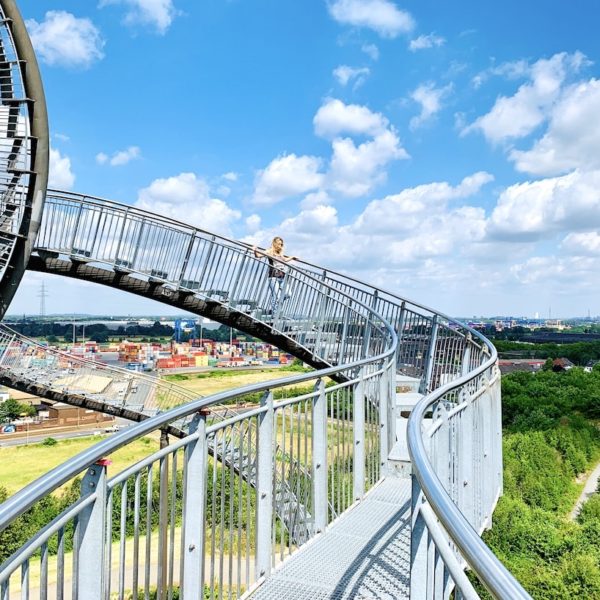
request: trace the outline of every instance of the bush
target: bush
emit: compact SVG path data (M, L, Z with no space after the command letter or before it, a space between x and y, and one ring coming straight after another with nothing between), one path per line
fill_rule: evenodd
M41 443L41 445L46 446L54 446L58 444L58 441L54 438L50 437L46 437Z

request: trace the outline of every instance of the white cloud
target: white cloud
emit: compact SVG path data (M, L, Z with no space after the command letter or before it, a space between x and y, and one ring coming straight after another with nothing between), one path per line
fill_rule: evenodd
M357 219L355 225L355 230L370 232L374 235L394 235L400 232L404 235L413 232L417 232L420 228L420 224L436 213L443 213L446 207L450 201L471 197L479 193L482 187L493 180L493 176L485 172L478 172L470 176L466 177L455 187L446 182L436 182L405 189L397 194L391 195L379 200L372 200Z
M127 25L149 25L155 28L159 34L165 34L178 12L175 8L172 0L100 0L99 7L102 8L109 5L125 5L127 10L124 21Z
M222 178L228 181L234 182L238 180L239 176L237 173L233 172L228 172L224 174L223 173Z
M100 32L89 18L77 18L72 14L65 11L47 11L43 22L39 23L33 19L26 20L26 25L36 52L44 63L54 66L77 67L86 68L104 57L103 48L105 44Z
M333 72L334 77L335 77L340 85L345 86L350 82L354 80L354 87L355 89L362 85L370 74L370 69L367 67L357 68L344 65L339 65Z
M600 257L600 235L598 231L591 231L593 232L577 233L570 233L565 237L560 246L561 250L569 254L595 256Z
M378 47L374 44L364 44L361 46L361 50L370 57L373 61L377 61L379 58L379 51Z
M231 235L231 225L241 217L240 212L231 208L221 199L211 198L209 188L206 182L192 173L186 172L173 177L156 179L147 187L140 190L135 205L139 208L173 218L194 226L213 232L226 235Z
M316 203L272 228L257 233L253 241L266 242L274 235L283 235L289 252L317 264L323 264L322 256L327 256L328 267L348 270L354 274L362 273L364 279L393 289L401 272L402 287L423 276L429 282L442 279L452 281L464 268L460 258L471 243L479 243L485 236L485 211L481 208L466 205L454 207L450 203L478 194L482 186L493 179L491 175L482 172L466 177L456 187L444 182L437 182L403 190L399 194L370 202L359 216L347 224L341 223L335 207ZM474 275L469 273L467 280Z
M390 161L409 158L407 152L402 148L397 134L392 130L386 130L376 135L372 139L357 146L350 138L337 138L332 142L333 154L328 175L328 186L345 196L352 197L358 197L368 193L378 184L385 180L386 175L383 169Z
M136 146L129 146L127 149L115 152L110 158L106 153L101 152L96 155L96 162L99 164L105 164L107 163L112 166L121 166L126 164L135 159L140 158L140 148Z
M531 133L546 120L553 105L559 97L563 85L568 75L579 71L588 61L581 53L568 54L563 52L555 55L549 59L542 59L532 65L530 77L531 81L520 86L513 96L502 96L497 99L491 110L462 131L463 134L475 131L481 131L488 141L495 143L507 140L521 138Z
M419 50L442 46L446 42L445 38L436 35L432 33L428 35L422 35L410 41L409 46L409 51L415 52Z
M318 110L313 120L315 133L321 137L330 138L343 134L357 135L361 134L373 136L383 132L389 125L388 120L380 113L373 113L368 107L352 104L348 105L337 99L328 99Z
M421 111L419 115L411 119L409 125L413 130L421 126L435 116L442 108L442 100L448 96L452 89L452 83L442 88L436 88L434 83L428 83L419 86L411 94L411 98L421 106Z
M246 227L249 233L256 233L260 229L261 223L261 217L257 214L253 214L246 218L245 223L246 223Z
M57 139L61 141L66 142L70 141L70 137L67 135L60 133L53 133L52 135Z
M561 231L583 231L600 226L600 171L586 172L575 171L565 176L518 184L508 187L500 196L489 221L488 232L491 238L513 240L536 240L551 237Z
M256 205L270 206L288 197L295 196L319 188L323 181L323 175L319 172L321 167L321 159L313 156L297 156L293 154L277 157L263 170L258 173L255 180L255 188L253 200Z
M558 290L565 290L577 286L580 291L587 287L589 282L597 280L598 264L594 259L587 257L534 256L521 263L511 266L510 271L517 281L530 287L536 284L550 284Z
M71 162L69 157L61 155L60 151L52 148L50 149L49 164L49 179L48 186L54 188L69 190L73 187L75 180L75 176L71 170Z
M322 190L310 193L302 200L301 205L302 210L310 210L316 208L317 206L328 205L332 205L332 200L326 191Z
M400 10L391 0L333 0L328 3L329 12L334 19L340 23L360 27L371 28L385 38L393 38L402 33L409 33L415 26L413 18L408 12Z
M499 76L511 80L525 77L531 74L531 68L529 64L526 60L521 59L517 61L504 62L499 65L493 66L479 73L473 77L472 82L473 86L477 89L487 80L492 76Z
M594 79L568 87L552 110L548 129L544 136L536 142L529 151L512 150L509 156L515 163L517 170L535 175L555 175L564 173L575 168L592 169L600 169L600 129L597 116L600 112L600 80Z

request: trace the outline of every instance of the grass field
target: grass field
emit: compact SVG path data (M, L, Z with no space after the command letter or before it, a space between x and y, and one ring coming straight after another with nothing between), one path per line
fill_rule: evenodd
M55 446L44 446L40 444L31 444L26 446L6 447L0 448L0 485L6 488L11 495L43 474L99 441L98 435L89 437L66 440L59 440ZM276 369L260 370L233 372L229 371L217 372L212 377L209 373L173 375L164 378L200 395L205 396L238 387L269 380L290 377L298 372ZM113 463L109 468L109 476L136 462L149 454L149 449L158 449L158 437L139 440L118 451L111 456ZM53 435L49 431L47 436Z
M181 374L165 376L163 379L200 395L205 396L236 388L266 381L284 378L288 378L298 374L298 372L290 371L285 371L276 367L275 369L266 369L236 372L228 371L210 373L188 374Z
M0 448L0 485L6 488L11 495L43 474L99 441L99 435L68 440L59 440L55 446L46 446L38 444ZM109 468L109 476L120 471L127 466L136 462L149 454L149 450L158 449L159 445L158 438L147 437L130 444L111 455L113 463Z

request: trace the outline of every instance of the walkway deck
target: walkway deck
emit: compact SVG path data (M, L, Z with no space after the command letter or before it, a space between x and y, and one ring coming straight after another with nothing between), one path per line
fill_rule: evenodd
M309 542L279 567L267 581L250 596L255 600L352 600L374 599L397 600L409 597L410 533L410 479L390 479L383 481L366 495L365 499L343 515L322 535Z

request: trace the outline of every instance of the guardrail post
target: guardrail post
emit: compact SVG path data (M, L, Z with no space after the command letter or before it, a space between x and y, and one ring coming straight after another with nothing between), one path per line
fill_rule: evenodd
M361 368L358 381L354 386L353 401L353 436L354 440L353 459L353 500L359 500L364 496L365 486L365 405L364 382L363 376L365 371Z
M168 508L169 498L168 494L169 470L169 461L167 457L160 458L159 481L159 529L158 533L159 537L158 554L157 594L158 600L166 600L167 596L168 547ZM160 449L166 448L169 444L169 440L167 431L163 429L160 436Z
M421 513L420 508L424 502L424 498L416 476L412 473L411 523L410 562L410 600L429 600L427 595L428 589L428 553L429 537L427 527L424 519Z
M272 526L273 504L273 479L274 459L273 438L274 420L273 397L272 391L267 391L261 400L261 406L266 407L266 411L260 414L258 428L258 454L257 477L257 513L256 570L259 577L270 575L272 558Z
M425 361L425 370L421 382L419 392L425 394L429 392L435 360L438 325L438 318L437 314L433 316L431 328L430 341L427 350Z
M183 574L182 587L183 597L188 600L204 597L204 531L206 515L206 479L207 465L206 412L198 412L190 424L190 435L197 435L196 439L187 445L185 453L185 459L187 472L185 486L185 504L183 516Z
M460 423L457 438L458 447L457 451L458 469L458 507L470 524L477 530L479 526L475 523L474 512L474 461L480 461L480 457L474 454L473 442L474 434L473 430L474 424L474 405L468 397L465 401L466 405L460 415Z
M315 391L319 395L315 397L312 408L312 476L314 507L315 533L320 533L326 529L328 518L328 487L327 446L327 404L325 390L325 382L320 378L315 385Z
M106 540L107 466L112 462L107 459L101 459L88 469L82 481L81 488L81 496L85 496L91 493L96 493L96 500L81 512L78 523L78 546L76 581L78 598L102 598L105 590L104 581L106 574Z
M390 417L390 368L385 368L379 379L379 411L380 433L380 476L387 472L387 462L390 449L390 439L389 435Z

